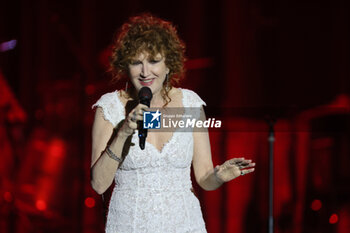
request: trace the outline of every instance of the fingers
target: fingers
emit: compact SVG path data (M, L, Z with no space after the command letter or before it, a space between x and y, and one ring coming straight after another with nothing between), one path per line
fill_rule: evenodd
M136 123L138 121L142 121L143 119L143 115L144 111L148 110L147 109L147 106L142 104L138 104L129 114L127 120ZM135 126L135 124L130 124L133 126ZM137 128L137 123L136 126Z
M136 122L144 120L143 119L143 114L147 109L148 108L146 105L142 104L138 104L135 108L131 110L131 111L126 118L126 120L124 124L124 129L123 131L127 133L129 135L133 134L136 129L138 128L138 123Z
M236 166L240 168L240 169L245 168L251 167L255 166L255 163L252 163L252 160L248 160L243 157L241 158L235 158L228 160L228 164L232 166Z
M255 169L256 168L253 168L249 169L241 170L241 176L245 175L254 171Z
M253 160L242 158L236 158L225 161L225 163L221 165L217 165L214 170L214 173L219 183L227 182L232 180L240 176L242 176L252 172L256 169L254 168L255 164L251 161Z
M135 110L133 111L129 114L128 119L133 122L142 121L143 119L143 111L141 110Z
M241 171L241 174L240 175L242 176L252 172L256 169L254 168L256 164L251 161L253 160L244 160L237 164L237 165ZM251 169L246 169L249 168Z
M243 160L244 162L244 158L243 157L241 158L235 158L228 160L230 165L236 165L238 163L242 163Z
M254 168L256 164L250 159L246 159L243 157L241 158L234 158L227 161L227 163L225 163L227 167L232 169L236 171L238 170L240 173L240 175L245 175L254 171L256 169Z
M256 164L251 161L253 160L248 160L247 162L236 165L240 168L239 169L249 168L250 167L254 167L255 165Z

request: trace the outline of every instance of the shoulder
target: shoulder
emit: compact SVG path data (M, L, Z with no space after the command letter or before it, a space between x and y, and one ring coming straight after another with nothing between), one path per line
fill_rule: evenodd
M106 104L117 100L115 99L118 99L118 91L113 91L115 92L111 92L103 94L93 106L92 104L92 108L97 107L98 107L103 104Z
M108 121L114 125L112 126L116 126L123 117L124 115L124 107L120 99L120 91L116 91L112 92L106 93L101 96L96 103L92 105L92 108L99 107L101 108L103 115L104 119Z
M182 91L184 106L187 107L201 107L202 105L206 106L206 104L199 95L195 92L191 90L182 88L178 88Z

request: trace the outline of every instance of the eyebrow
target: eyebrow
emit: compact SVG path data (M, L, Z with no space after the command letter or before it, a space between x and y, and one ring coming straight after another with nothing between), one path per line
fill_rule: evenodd
M147 60L155 60L159 61L165 58L163 57L165 56L160 55L159 57L157 56L149 56L148 55ZM130 61L132 62L136 62L141 61L140 59L136 58L131 58Z

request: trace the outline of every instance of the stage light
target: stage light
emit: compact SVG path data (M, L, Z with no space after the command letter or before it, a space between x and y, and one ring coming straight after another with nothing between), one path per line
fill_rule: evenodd
M8 191L6 191L3 196L5 201L8 202L12 202L13 198L12 194Z
M320 210L322 206L322 202L320 200L316 199L312 201L311 205L311 209L315 211L316 211Z
M11 50L15 48L17 44L17 40L9 40L11 41L7 41L0 44L0 52L3 52Z
M89 208L91 208L95 206L95 202L94 198L90 197L87 197L85 200L85 206Z
M332 214L329 219L329 223L332 224L333 224L337 223L339 219L337 214Z
M36 208L41 211L42 211L46 210L47 206L45 201L41 200L37 200L36 203Z

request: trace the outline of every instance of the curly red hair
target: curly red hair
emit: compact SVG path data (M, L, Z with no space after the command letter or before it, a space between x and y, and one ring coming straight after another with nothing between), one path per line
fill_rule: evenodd
M129 18L127 22L123 24L113 43L112 53L110 63L110 70L113 75L113 79L117 81L128 75L128 66L132 61L133 58L142 52L147 52L149 56L154 57L159 53L165 57L165 65L170 69L167 82L163 84L163 92L162 94L167 104L170 100L168 93L173 85L179 82L184 76L185 71L184 66L185 58L184 54L185 50L185 45L177 34L177 30L172 23L156 17L148 13Z

